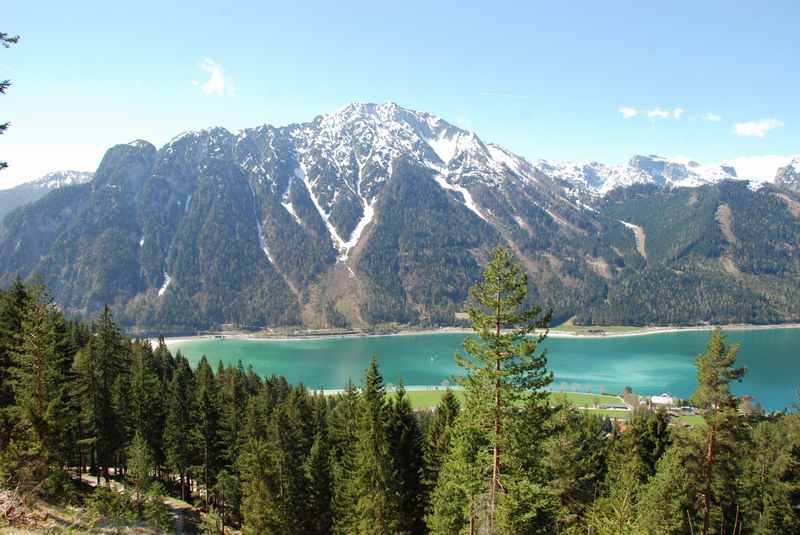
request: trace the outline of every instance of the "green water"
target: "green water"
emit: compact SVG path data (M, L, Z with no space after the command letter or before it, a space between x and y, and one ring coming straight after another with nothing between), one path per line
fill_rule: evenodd
M216 368L216 362L251 364L259 375L284 375L290 383L303 383L313 389L341 389L350 377L357 383L372 354L376 356L386 381L394 384L402 378L406 385L441 385L459 371L453 360L453 353L460 349L464 334L432 334L427 335L361 337L328 339L280 341L226 340L222 341L206 340L178 343L171 347L181 350L194 365L205 354ZM600 338L549 338L545 344L549 352L549 364L555 375L554 390L621 392L625 386L632 386L635 392L651 394L665 392L685 398L695 389L694 359L704 348L709 332L688 331L640 336ZM729 341L741 343L738 363L749 368L744 383L733 386L736 393L751 395L768 410L782 409L796 401L796 390L800 383L800 329L737 330L727 333Z

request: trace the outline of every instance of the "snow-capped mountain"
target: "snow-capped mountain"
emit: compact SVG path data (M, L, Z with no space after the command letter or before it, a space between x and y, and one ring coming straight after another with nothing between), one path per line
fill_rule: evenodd
M26 183L26 185L39 188L51 190L66 186L88 183L93 178L94 172L90 172L67 170L50 172L39 178Z
M655 155L636 155L625 164L610 166L596 162L585 164L557 163L541 160L535 165L544 172L596 194L603 195L616 188L625 187L637 184L653 184L665 187L693 187L716 183L722 180L738 178L735 168L725 165L702 165L691 160L663 157Z
M182 133L159 149L143 139L109 148L90 183L56 190L10 215L0 227L0 286L18 274L40 274L61 306L76 313L90 313L111 302L125 325L182 331L222 324L331 326L394 323L453 324L490 248L505 243L522 262L537 297L562 320L582 313L583 321L624 321L641 311L639 290L691 271L691 279L669 283L686 289L680 299L699 306L677 308L698 311L683 321L710 321L704 305L717 302L718 280L766 265L775 276L746 289L734 309L724 308L726 321L793 316L792 304L773 309L752 297L753 288L786 296L794 286L777 288L794 273L798 240L790 229L773 239L739 257L729 248L752 241L738 222L756 219L767 228L793 229L794 193L748 189L732 168L652 156L636 156L621 166L530 161L430 114L387 104L356 103L306 122L277 127L266 125L234 132L218 127ZM659 310L677 310L647 304L648 321L676 321L659 317ZM663 186L640 194L621 187L640 183ZM45 179L42 184L63 184L84 179L75 175ZM725 233L721 232L715 215L724 203ZM759 257L772 251L787 255L788 260ZM686 222L686 230L677 229L672 216ZM785 276L774 265L791 265ZM789 208L775 211L776 200Z
M63 171L54 171L34 180L20 184L12 188L0 190L0 222L6 214L19 206L35 201L51 191L65 186L89 183L95 173L69 170Z
M333 113L318 117L308 123L280 127L264 126L232 133L220 128L184 133L162 148L163 162L158 165L170 165L173 155L184 154L187 147L194 157L236 160L241 169L254 177L254 187L275 198L297 224L305 224L295 208L295 196L308 196L329 234L337 251L345 258L374 216L375 203L387 180L393 174L393 165L400 159L430 170L441 188L451 191L472 212L485 220L486 215L473 199L470 189L479 183L485 186L495 186L508 180L536 180L534 169L523 159L497 146L486 144L475 134L456 127L433 115L403 108L393 103L377 104L355 103Z

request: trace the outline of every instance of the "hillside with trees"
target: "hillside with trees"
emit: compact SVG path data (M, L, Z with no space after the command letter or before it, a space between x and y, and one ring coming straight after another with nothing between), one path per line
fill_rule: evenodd
M189 516L177 511L196 511L195 526L204 533L315 534L455 534L767 534L800 532L800 417L796 411L769 415L745 412L729 386L747 372L736 365L736 350L717 329L696 361L698 387L690 402L702 412L702 423L691 428L672 424L664 411L639 410L625 425L598 418L565 403L551 403L544 392L552 377L538 337L527 336L548 323L550 314L530 304L527 276L508 250L494 250L469 297L469 316L475 332L456 359L462 368L463 404L448 392L433 412L414 412L402 387L389 393L374 359L359 384L346 384L342 393L326 397L276 376L261 377L245 367L216 365L204 357L194 368L179 352L174 354L162 343L124 337L107 307L89 324L66 319L43 286L16 281L0 294L0 524L35 530L48 521L32 512L36 503L73 506L74 531L90 533L99 526L169 532L176 520L189 529Z

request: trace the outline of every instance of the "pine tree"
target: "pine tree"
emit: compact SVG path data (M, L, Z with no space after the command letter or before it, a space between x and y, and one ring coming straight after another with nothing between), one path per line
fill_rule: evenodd
M359 398L357 390L352 381L348 381L345 390L334 399L329 418L331 471L333 483L333 532L342 535L351 533L350 528L357 520L356 511L357 495L352 481L354 477L356 460L355 446L359 411Z
M11 436L15 418L13 408L15 404L13 382L14 353L18 352L20 343L20 336L23 317L28 301L28 291L18 276L5 292L0 293L0 451L5 450Z
M34 289L24 313L21 328L21 345L14 355L13 382L16 407L19 413L19 419L26 431L27 447L36 460L46 465L52 465L64 460L66 452L65 432L70 426L68 377L65 372L69 367L68 357L58 350L60 340L57 324L58 315L43 288L39 287Z
M604 478L606 465L606 444L608 440L599 419L582 413L570 405L559 406L553 417L552 428L543 442L542 469L545 476L547 493L552 501L552 530L559 533L578 529L584 520L585 513L599 494L599 488Z
M388 435L394 465L396 469L396 482L399 495L400 531L413 535L425 533L424 512L427 495L422 481L424 465L423 452L423 437L402 383L397 389L389 411L388 424Z
M431 495L431 511L426 517L426 524L433 535L447 535L466 532L471 535L486 532L485 516L479 513L485 509L488 494L486 482L490 475L491 461L491 449L485 424L472 416L489 401L486 391L470 392L474 385L466 384L464 406L453 424L448 453L443 461L435 487Z
M713 506L720 505L722 500L730 497L714 493L715 473L726 466L718 459L735 441L739 418L737 413L738 399L730 392L730 381L741 381L746 371L745 368L734 368L738 346L728 346L721 329L717 328L712 333L709 339L706 352L698 357L696 362L698 386L691 399L692 404L702 409L707 428L704 445L703 480L703 510L702 535L710 533ZM728 525L734 525L735 519L729 519ZM724 509L720 515L726 515Z
M127 480L134 486L134 500L141 515L142 508L143 496L147 493L150 482L150 475L153 465L152 456L147 442L143 436L137 431L132 440L127 452L128 466Z
M618 450L612 453L610 457L608 471L603 495L595 503L591 512L589 526L599 535L637 535L637 506L639 498L641 484L647 469L641 459L627 448L618 445Z
M120 370L125 369L128 362L127 353L128 349L119 330L114 323L109 307L105 307L94 330L94 335L87 346L80 351L75 361L75 369L78 379L78 393L83 415L83 429L88 438L82 442L92 445L94 464L98 469L98 481L101 474L105 476L107 482L110 482L108 469L113 465L117 449L124 446L121 423L114 409L113 396L113 387Z
M273 494L270 488L272 472L271 467L270 449L265 439L256 435L247 439L242 448L237 464L241 479L241 491L242 495L241 508L245 533L267 533L271 529L274 504L272 500Z
M153 458L154 465L158 464L159 460L158 452L163 450L163 431L164 413L163 390L160 378L160 374L155 364L153 353L149 343L138 343L133 346L130 377L130 384L129 417L133 435L138 433L146 442Z
M513 473L515 469L522 468L513 448L514 420L520 406L525 405L524 413L535 421L546 406L547 394L543 389L552 382L552 374L546 370L546 353L536 350L547 334L535 334L536 329L545 330L551 317L537 306L527 308L525 304L528 292L526 275L513 260L509 251L501 247L494 251L482 279L470 291L469 316L478 338L468 338L464 343L465 354L456 354L457 363L466 370L465 395L473 397L470 418L476 419L477 426L486 436L491 452L488 492L485 506L486 528L490 534L495 532L499 496L508 485L504 483L504 471L506 467Z
M800 418L795 414L761 422L754 428L752 441L748 448L741 479L747 498L742 508L740 523L748 526L754 534L763 535L774 533L800 533Z
M216 482L216 474L220 467L220 454L219 425L220 415L219 396L213 371L204 355L197 368L196 404L197 408L199 444L203 478L203 483L207 489L212 488ZM206 493L206 510L208 505L208 493Z
M326 406L324 398L320 397L317 403L314 420L316 429L312 445L304 464L306 502L304 528L305 533L313 535L325 535L331 533L333 525L333 514L332 510L333 494L333 485L331 469L331 452L327 429L326 416Z
M221 431L225 439L225 458L228 465L233 465L239 456L239 451L242 441L241 435L244 423L245 408L248 400L246 389L246 377L240 360L236 368L229 366L222 374L218 374L218 379L221 383Z
M194 378L188 361L178 353L176 360L177 365L169 388L166 426L164 430L164 441L169 465L179 474L179 478L181 499L187 500L189 493L189 486L187 471L191 464L193 457L193 442L195 418Z
M683 535L687 533L696 533L698 505L695 498L701 491L702 460L698 454L693 440L688 441L686 436L672 444L658 462L655 473L640 490L638 506L638 532L644 535Z
M387 433L387 414L385 386L374 356L369 367L365 372L360 400L360 407L357 423L353 476L350 482L355 500L355 524L349 527L349 531L367 535L386 535L399 533L400 519L400 503L397 489L395 468L393 464Z
M12 44L16 44L19 40L19 36L12 36L6 33L0 32L0 43L4 48L8 48ZM3 94L7 91L11 84L10 80L0 80L0 94ZM0 123L0 134L3 134L9 128L10 123L6 122L7 123ZM0 170L6 168L8 164L4 161L0 161Z
M447 389L436 408L425 438L424 457L424 465L425 469L424 484L426 488L426 498L435 486L443 462L449 452L453 424L460 411L460 404L451 390Z
M663 456L671 442L669 427L670 416L662 408L654 412L648 411L637 412L629 423L628 427L624 436L629 453L638 457L642 464L642 482L654 474L658 460Z

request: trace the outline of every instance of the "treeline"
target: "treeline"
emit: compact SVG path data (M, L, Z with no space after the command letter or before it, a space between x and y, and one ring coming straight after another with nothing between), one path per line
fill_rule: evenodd
M553 406L545 390L553 378L533 330L547 326L550 315L527 303L527 281L505 250L496 250L480 282L472 289L469 313L477 336L469 339L456 359L463 368L464 406L449 391L434 412L414 412L402 388L389 394L374 359L358 388L350 383L338 396L322 396L278 377L263 378L241 366L213 368L204 357L194 370L182 355L122 336L107 310L89 327L69 322L51 305L43 288L16 283L0 295L0 384L2 388L2 433L0 437L0 474L3 486L27 488L55 500L68 493L65 489L87 472L98 487L89 503L113 499L116 482L127 482L133 502L155 485L206 510L204 530L221 534L224 524L250 533L467 534L759 534L800 532L800 417L796 412L766 416L744 414L728 386L746 373L735 364L737 350L716 330L698 361L698 388L690 402L702 409L704 423L690 429L673 424L665 412L637 412L629 423L614 425L564 403Z

